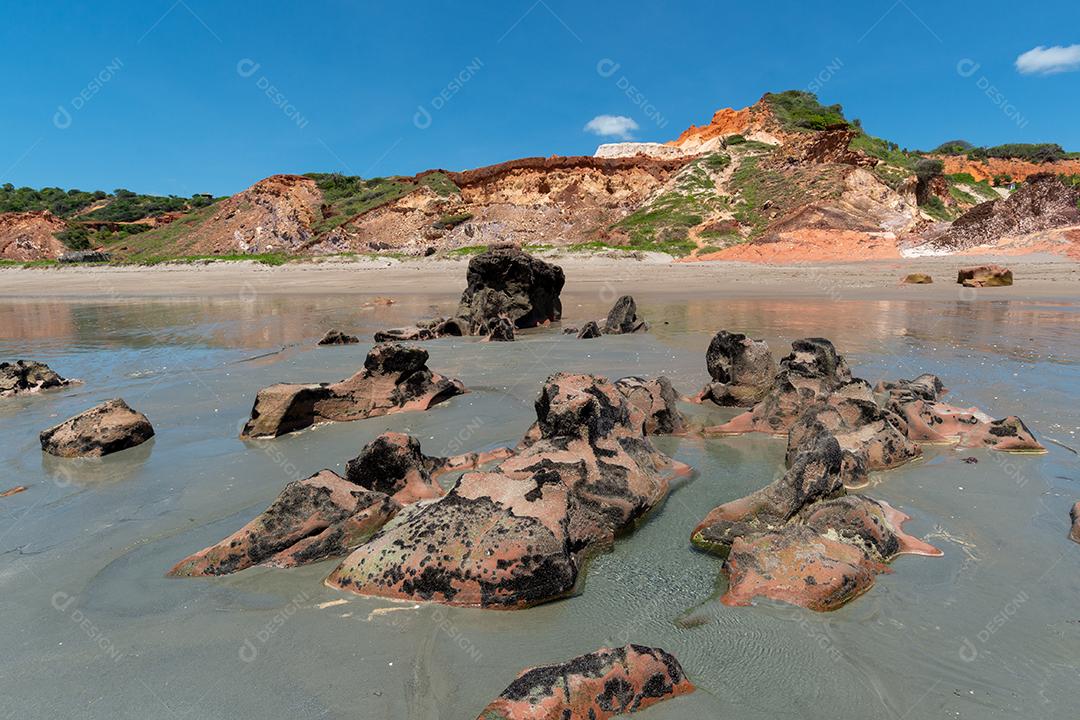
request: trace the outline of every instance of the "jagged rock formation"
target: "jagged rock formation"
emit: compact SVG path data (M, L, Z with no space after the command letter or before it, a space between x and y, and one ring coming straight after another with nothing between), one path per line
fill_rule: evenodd
M777 364L771 351L765 341L748 339L745 335L721 330L713 337L706 354L706 368L713 382L706 386L697 398L698 403L707 400L721 406L751 407L764 398L772 387L777 373Z
M596 321L587 321L576 333L577 339L594 339L602 336L602 332L599 325Z
M566 279L561 268L538 259L511 245L492 248L470 259L467 275L467 285L454 317L461 319L476 335L488 322L507 317L516 328L529 328L559 320L562 312L560 295Z
M482 710L477 720L607 720L615 716L633 713L665 700L689 693L695 689L674 657L661 649L634 645L614 649L604 648L559 664L531 668L522 672L496 699Z
M347 559L327 578L327 584L361 594L432 601L467 606L522 608L572 593L587 555L610 546L616 534L625 531L666 497L670 477L689 470L656 451L643 434L648 417L628 401L610 381L593 376L557 374L548 379L536 403L537 421L520 445L517 453L489 472L466 473L442 499L408 508Z
M98 457L110 454L142 444L154 436L154 430L146 416L132 409L121 399L113 399L100 404L40 433L40 442L43 451L59 457Z
M427 409L465 391L461 382L434 373L427 368L428 353L421 348L386 342L373 348L366 358L364 369L349 378L333 384L278 384L259 390L251 415L241 434L242 438L274 437L306 428L321 422L346 422L398 412Z
M67 386L78 381L66 379L51 369L48 365L34 361L19 360L13 363L4 362L0 364L0 397L30 393Z
M41 211L0 213L0 259L16 261L28 261L57 258L68 250L65 245L55 237L56 233L66 230L67 224L61 219L46 210Z
M678 396L670 380L663 375L653 380L648 380L638 377L627 377L616 381L615 386L629 403L645 414L644 433L648 435L665 434L679 434L687 429L687 420L677 408Z

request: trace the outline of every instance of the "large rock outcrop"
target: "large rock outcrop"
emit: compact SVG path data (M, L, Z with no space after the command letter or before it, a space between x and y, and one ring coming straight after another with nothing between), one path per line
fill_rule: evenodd
M146 416L132 409L121 399L111 399L40 433L40 442L43 451L59 457L99 457L140 445L154 436L154 430Z
M455 315L463 320L473 334L482 334L490 322L506 316L517 329L529 328L559 320L562 312L560 294L566 281L562 269L532 256L513 246L496 246L470 259L467 274L467 287L463 294Z
M557 374L548 379L536 402L537 421L520 444L518 452L489 472L466 472L445 497L408 508L350 556L328 577L327 584L361 594L467 606L523 608L573 593L587 555L610 546L617 534L628 530L667 496L670 478L689 469L657 452L644 435L647 416L633 405L607 380L593 376Z
M834 610L872 587L876 575L888 571L886 563L898 555L906 553L939 556L940 551L901 531L907 516L884 503L860 496L846 494L843 481L844 453L835 437L823 431L803 440L789 471L780 479L749 496L715 508L694 531L690 539L697 546L726 558L723 568L730 585L721 599L727 605L745 605L758 595L819 611Z
M661 701L691 692L695 689L674 657L660 649L631 644L617 649L604 648L559 664L531 668L522 672L501 694L480 713L477 720L607 720L617 715L631 714Z
M445 493L435 480L440 473L467 469L510 456L508 450L443 457L425 456L416 438L400 433L384 433L364 447L358 457L347 462L345 478L326 469L308 478L288 483L268 509L229 537L181 561L168 573L173 576L197 576L230 574L257 565L290 567L346 555L367 540L405 506L424 500L440 497Z
M615 382L616 387L630 403L645 414L644 433L648 435L667 434L679 434L687 429L687 420L677 407L678 396L670 380L663 375L652 380L636 377L623 378Z
M67 386L78 381L66 379L54 371L46 364L34 361L19 360L13 363L4 362L0 364L0 397L29 393Z
M700 392L698 401L708 400L720 406L751 407L764 398L772 387L778 370L773 354L765 341L751 339L742 334L721 330L712 339L706 353L706 368L713 381Z
M434 373L426 367L428 353L421 348L393 343L376 345L366 358L364 369L348 379L332 384L278 384L259 390L251 415L240 436L244 438L275 437L320 423L352 421L399 412L427 409L465 391L461 382Z

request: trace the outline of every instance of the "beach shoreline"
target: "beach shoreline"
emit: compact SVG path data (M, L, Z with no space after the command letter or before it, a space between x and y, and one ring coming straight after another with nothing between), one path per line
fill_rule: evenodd
M663 293L725 297L795 297L845 299L962 300L1074 299L1080 296L1080 262L1052 255L1034 255L1003 258L962 256L945 256L843 263L820 262L779 265L742 262L672 262L668 256L648 254L640 258L555 254L541 255L548 261L562 266L567 276L566 290L576 292L594 289L610 294ZM38 268L0 268L0 296L6 299L39 298L102 299L324 294L365 295L391 295L398 293L442 295L463 290L469 257L407 260L386 259L326 260L271 266L248 261L144 266L82 266ZM956 284L956 271L961 267L997 262L1014 270L1015 286L974 291ZM933 275L932 285L903 285L901 278L915 272Z

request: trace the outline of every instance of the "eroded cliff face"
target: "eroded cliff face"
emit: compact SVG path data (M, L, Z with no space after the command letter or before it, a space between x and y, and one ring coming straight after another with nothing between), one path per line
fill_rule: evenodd
M66 228L66 222L47 211L0 213L0 259L18 261L28 261L57 258L66 251L65 246L54 235Z
M258 182L248 189L221 202L210 217L179 241L186 255L232 253L296 252L315 237L312 226L320 216L322 194L314 181L306 177L294 175L274 175Z
M1072 159L1046 163L1037 163L1016 159L988 158L984 160L970 160L963 156L939 156L938 159L944 163L944 173L949 174L969 174L977 181L1008 177L1015 182L1025 182L1030 176L1049 173L1059 175L1080 175L1080 159Z
M667 144L683 149L684 151L709 152L719 147L721 139L732 135L741 135L747 138L780 145L789 134L784 131L764 97L753 105L742 109L724 108L716 111L708 124L700 126L692 125L676 139Z
M555 157L549 158L529 158L464 172L446 174L459 190L444 197L424 186L399 199L355 217L312 245L314 252L393 250L421 252L429 248L443 249L508 241L523 243L564 245L591 240L597 228L606 228L636 208L687 160L632 158Z

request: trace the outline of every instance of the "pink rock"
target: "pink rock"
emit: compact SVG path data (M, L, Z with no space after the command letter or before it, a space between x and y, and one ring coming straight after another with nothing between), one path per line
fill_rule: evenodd
M622 648L612 649L604 648L559 664L532 668L525 671L479 714L477 720L607 720L617 715L631 714L662 701L692 692L695 688L685 675L677 660L664 650L636 645L628 645Z

